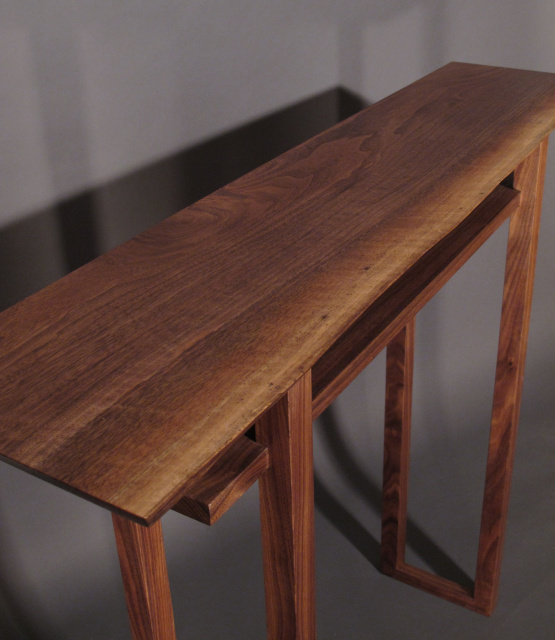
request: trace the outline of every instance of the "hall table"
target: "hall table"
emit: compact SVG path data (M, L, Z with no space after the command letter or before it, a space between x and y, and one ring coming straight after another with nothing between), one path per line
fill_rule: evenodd
M259 477L268 631L269 639L315 639L312 422L383 348L387 347L382 556L382 571L475 611L490 614L496 602L521 393L548 134L555 125L555 74L451 63L250 173L0 314L0 452L2 459L112 511L133 638L164 640L176 638L160 520L169 508L212 525ZM471 590L407 564L404 560L413 350L415 314L509 216L510 226L482 519L475 582Z

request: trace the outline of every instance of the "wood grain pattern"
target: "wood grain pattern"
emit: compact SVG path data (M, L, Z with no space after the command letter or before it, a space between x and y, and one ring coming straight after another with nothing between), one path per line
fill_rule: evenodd
M162 533L161 523L157 522L149 529L113 513L113 522L133 640L176 640L172 605L168 579Z
M514 186L522 192L520 209L511 219L509 234L496 373L490 438L476 575L475 598L478 606L487 614L491 613L497 601L502 556L509 502L509 495L519 417L530 314L547 151L547 138L514 172Z
M257 440L270 450L271 467L259 480L268 634L268 640L316 640L315 603L314 546L314 502L311 400L312 394L310 370L293 385L293 387L256 423Z
M519 192L499 185L465 220L408 270L379 298L361 316L330 348L313 366L313 420L317 417L392 340L395 336L485 242L516 209L519 203Z
M386 420L384 458L384 482L381 568L383 572L411 585L482 614L490 615L495 607L498 595L502 553L508 513L510 485L514 458L532 294L547 149L547 138L515 169L512 181L514 188L521 191L519 207L512 215L510 224L492 416L476 574L473 588L469 590L455 583L405 563L406 525L410 435L410 381L412 376L413 332L404 330L391 342L387 354Z
M9 462L143 524L153 523L179 500L187 483L235 440L307 370L416 263L454 230L555 125L555 75L463 64L450 64L231 184L0 315L0 457Z
M269 467L269 460L268 449L253 441L245 436L241 436L210 465L188 483L184 489L184 494L172 508L175 511L209 525L213 525L252 485Z
M386 360L386 389L383 486L381 553L381 571L394 576L396 571L404 562L405 555L410 448L410 440L414 354L415 321L414 317L401 331L387 347Z
M422 569L407 564L403 562L399 562L399 564L391 574L396 579L404 583L422 590L435 596L477 612L481 612L477 607L472 591L452 581L436 575Z

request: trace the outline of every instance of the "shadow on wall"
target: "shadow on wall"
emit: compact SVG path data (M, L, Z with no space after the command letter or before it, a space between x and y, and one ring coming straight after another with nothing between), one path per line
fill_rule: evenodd
M83 193L0 230L0 310L8 307L96 257L235 179L365 107L361 99L342 87L332 89L224 134L95 189Z
M88 191L0 230L0 310L8 307L147 228L249 171L360 110L364 105L361 99L342 88L335 88L210 140L96 189ZM9 539L4 539L0 545L0 603L1 637L5 640L56 637L46 630L42 621L40 633L33 623L34 616L11 586L20 584L21 580L15 578Z
M0 637L4 640L40 640L52 637L48 631L44 629L44 626L33 621L33 616L28 614L27 606L23 605L25 601L18 590L16 594L12 588L13 581L9 577L11 572L7 567L7 562L10 558L9 539L0 532L0 570L3 574L0 578Z

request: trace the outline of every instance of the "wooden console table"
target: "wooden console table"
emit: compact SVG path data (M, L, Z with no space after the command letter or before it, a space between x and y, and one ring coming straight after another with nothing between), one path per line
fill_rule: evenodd
M312 439L312 421L386 345L387 372L382 571L479 612L490 614L496 600L521 391L548 134L555 125L555 74L452 63L270 162L0 314L0 454L4 460L111 510L134 640L171 640L175 635L160 521L169 508L211 524L259 477L269 638L308 640L315 638ZM404 563L414 315L497 228L511 217L483 513L475 584L472 591Z

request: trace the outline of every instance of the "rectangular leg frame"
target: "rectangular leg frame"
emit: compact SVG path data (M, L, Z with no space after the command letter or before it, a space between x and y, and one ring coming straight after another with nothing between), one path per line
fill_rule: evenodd
M475 583L470 591L457 584L405 563L406 525L410 441L410 415L414 343L414 319L388 345L387 356L382 540L381 564L383 572L405 582L485 615L490 615L497 601L501 562L508 508L509 494L520 405L531 302L547 148L547 138L514 171L514 188L521 191L521 202L510 223L490 437Z

